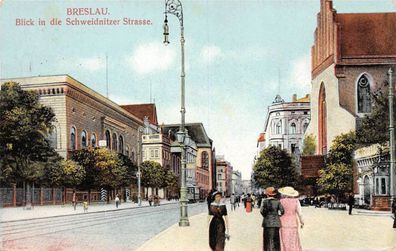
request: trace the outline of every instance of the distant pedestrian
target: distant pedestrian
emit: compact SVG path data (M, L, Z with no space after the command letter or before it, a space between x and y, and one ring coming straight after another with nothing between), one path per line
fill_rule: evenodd
M257 207L260 208L261 208L261 205L263 197L262 194L259 194L257 197Z
M150 195L148 199L149 205L150 206L152 206L153 199L153 195Z
M243 192L242 197L243 198L241 198L244 205L244 208L246 208L246 199L247 197Z
M253 201L251 195L249 194L247 194L247 197L245 201L246 206L245 207L246 212L248 213L252 212L253 205Z
M263 217L262 227L264 228L263 233L263 251L277 251L281 250L279 230L281 226L280 219L280 215L284 215L284 209L282 205L279 200L275 198L277 193L274 187L267 187L266 190L267 199L263 200L262 205L260 212Z
M88 202L86 201L84 201L83 204L84 213L87 213L88 211Z
M228 221L226 205L221 202L222 196L221 192L216 191L212 195L213 201L210 206L209 215L208 219L210 220L209 229L209 245L212 251L224 251L225 243L225 239L229 237L229 225Z
M241 196L239 194L236 198L236 202L238 207L240 207Z
M349 193L348 198L349 214L350 215L352 214L353 204L354 206L355 200L353 193L351 193L353 192Z
M280 217L281 225L280 234L282 242L282 251L302 251L299 234L298 227L300 222L301 229L305 224L302 217L301 206L299 201L296 197L300 194L292 187L283 187L278 190L282 197L280 202L284 209L284 214Z
M230 197L231 210L235 211L236 203L236 197L233 192L232 195Z
M393 199L392 206L392 211L394 218L393 228L396 230L396 199Z
M75 190L73 190L72 199L72 204L74 208L75 211L76 209L77 201L76 194Z
M118 208L120 201L118 193L115 198L116 208Z

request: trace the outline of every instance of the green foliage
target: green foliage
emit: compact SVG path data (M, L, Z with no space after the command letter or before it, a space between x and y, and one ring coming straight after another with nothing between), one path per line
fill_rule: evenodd
M86 148L74 152L72 159L84 168L86 174L83 182L81 187L85 189L100 188L112 189L124 185L125 180L128 179L128 171L126 166L123 166L123 162L118 158L118 154L106 148Z
M262 151L253 169L253 178L256 184L256 186L264 188L270 186L278 187L289 186L295 186L298 178L295 170L295 166L293 162L292 163L292 158L287 151L274 146L270 146Z
M83 181L85 177L86 173L84 167L83 167L76 162L72 160L64 160L66 161L62 161L61 165L63 173L63 183L65 186L74 188L80 185Z
M338 198L340 196L344 193L352 190L352 186L353 178L352 171L351 167L343 163L337 164L329 164L326 168L319 171L319 178L317 182L321 192L326 193L336 194Z
M135 165L129 157L120 153L117 155L121 162L121 165L127 170L127 174L126 174L122 183L123 186L128 186L132 184L136 179L136 174L138 169L137 165Z
M41 105L38 100L38 96L35 92L29 91L24 91L16 82L6 82L1 86L0 97L0 167L2 176L0 179L4 182L51 182L46 179L45 173L47 165L51 164L56 166L60 158L51 146L47 139L52 130L52 124L56 118L51 108Z
M141 165L140 167L141 171L141 181L143 186L157 188L163 188L167 186L167 183L165 178L167 174L166 169L162 167L159 163L152 161L144 161Z
M357 132L356 130L357 143L362 146L365 146L378 143L384 145L389 139L389 103L388 98L380 88L379 90L372 95L373 105L371 113L363 118L358 125ZM394 104L394 112L396 112L396 101Z
M316 146L315 141L316 139L314 135L312 134L305 136L304 141L303 150L302 155L308 156L309 155L314 155L315 153Z
M352 168L352 155L354 151L356 148L356 136L355 134L352 130L351 132L343 134L341 134L335 137L332 144L327 157L327 163L331 165L332 164L340 164L342 163Z

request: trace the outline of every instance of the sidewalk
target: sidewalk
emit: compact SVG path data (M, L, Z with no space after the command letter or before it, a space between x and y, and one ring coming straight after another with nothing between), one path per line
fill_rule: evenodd
M76 211L70 203L63 205L56 205L36 206L31 208L33 209L28 210L23 207L18 207L0 208L0 221L12 221L19 220L40 218L47 217L52 217L68 215L84 214L82 203L79 203L76 208ZM110 211L119 210L123 210L131 208L137 208L139 204L131 202L122 202L117 209L114 201L109 204L93 204L89 205L88 209L88 213ZM170 200L172 201L165 200L161 200L160 204L178 203L178 201ZM148 201L142 201L142 207L148 207L149 205Z
M396 242L396 231L392 229L393 218L389 217L379 217L355 214L351 215L344 211L331 211L327 209L322 209L310 207L304 207L303 211L305 222L305 227L301 231L301 239L303 250L309 251L316 250L330 250L334 251L345 250L371 250L396 250L391 248ZM176 251L205 251L209 250L208 241L208 236L207 215L204 213L190 218L190 227L186 227L182 228L177 225L172 226L141 246L137 251L165 251L169 250ZM254 209L253 213L249 214L245 213L243 208L239 208L236 212L228 211L230 224L230 241L226 241L226 245L225 250L234 251L257 251L262 250L262 229L261 225L262 219L258 209Z

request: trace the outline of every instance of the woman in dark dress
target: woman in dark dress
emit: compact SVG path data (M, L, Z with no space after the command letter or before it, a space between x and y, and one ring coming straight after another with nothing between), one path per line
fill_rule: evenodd
M262 226L264 228L263 233L263 251L277 251L281 250L279 230L281 226L280 215L284 215L284 209L281 203L276 197L277 193L274 187L267 187L266 192L267 198L262 202L262 206L260 210L263 217L263 221Z
M229 229L227 211L225 204L221 202L222 194L219 192L214 192L213 195L214 200L211 204L209 210L210 219L209 232L209 245L212 251L222 251L224 250L226 234L225 233L227 229L227 234L228 236Z
M396 229L396 199L394 199L392 203L392 212L394 215L394 219L393 228Z

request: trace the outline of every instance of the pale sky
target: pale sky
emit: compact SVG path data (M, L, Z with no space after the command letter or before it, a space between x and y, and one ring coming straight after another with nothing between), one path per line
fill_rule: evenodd
M223 155L236 169L241 171L244 179L249 179L259 133L263 131L267 108L278 93L288 102L295 92L300 97L310 92L310 53L320 0L194 0L184 0L183 4L186 47L186 122L203 122L209 137L213 139L217 154ZM117 1L38 1L0 0L0 78L6 78L45 75L68 74L101 94L106 96L106 74L105 59L108 54L109 91L111 99L120 104L150 103L150 83L160 123L180 123L180 27L176 16L169 16L170 44L166 47L162 45L163 37L164 1L121 0ZM153 24L149 26L50 26L49 21L55 17L65 22L66 18L90 19L94 16L67 16L67 8L108 8L110 15L93 17L116 19L149 19ZM396 11L396 6L392 0L334 0L334 6L338 12L377 12ZM46 26L16 26L16 18L29 18L46 20Z

